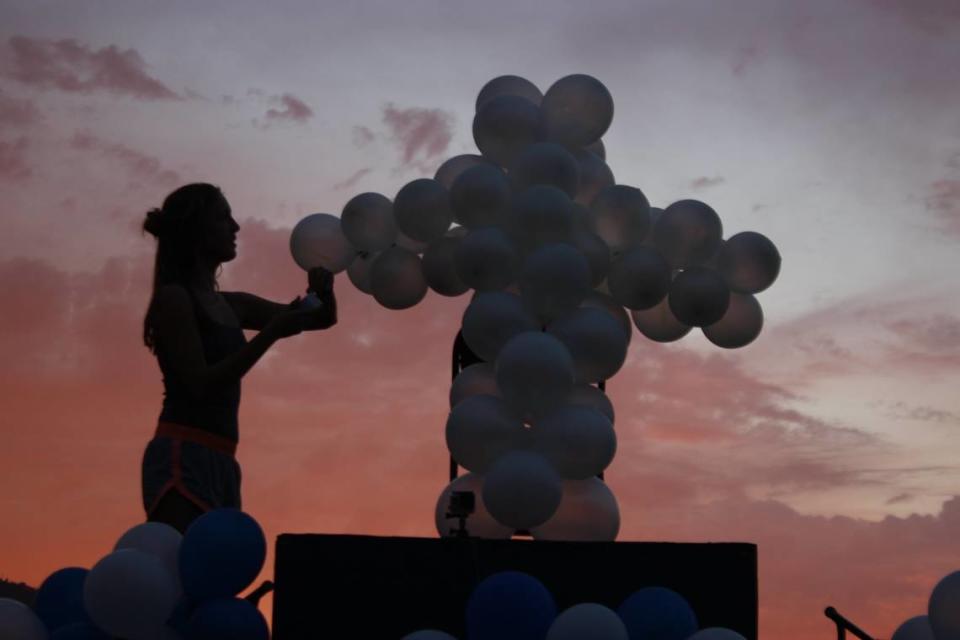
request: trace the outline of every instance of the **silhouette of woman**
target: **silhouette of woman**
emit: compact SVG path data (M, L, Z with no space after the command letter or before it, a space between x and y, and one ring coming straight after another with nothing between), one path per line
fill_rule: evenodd
M191 522L205 512L216 507L241 507L241 470L234 456L238 439L237 419L242 378L275 342L309 329L327 329L337 322L332 274L319 268L309 273L310 290L320 296L321 306L311 309L301 308L299 297L290 304L275 303L244 292L220 292L216 280L220 265L236 258L236 236L240 227L232 216L230 205L217 186L197 182L176 189L165 200L161 208L149 211L142 228L157 238L153 293L144 321L143 342L156 356L163 376L164 398L156 433L145 449L142 465L142 495L148 521L166 522L183 533ZM247 342L243 329L260 331Z

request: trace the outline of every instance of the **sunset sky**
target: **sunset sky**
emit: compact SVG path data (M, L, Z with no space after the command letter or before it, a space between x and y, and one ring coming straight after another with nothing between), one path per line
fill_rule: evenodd
M149 295L154 242L139 231L145 212L181 183L206 180L222 186L241 225L239 258L223 268L222 287L289 301L307 284L288 251L289 229L307 213L338 213L354 194L373 190L392 198L407 181L428 176L449 156L475 151L470 130L476 93L493 76L521 74L545 90L562 75L588 73L603 81L615 99L615 119L604 140L616 182L640 187L656 207L684 198L703 199L721 214L725 235L751 229L771 237L784 257L781 277L759 297L767 323L758 341L739 351L721 351L696 334L670 345L651 344L635 330L627 364L607 386L617 412L618 454L606 476L621 505L621 540L746 541L760 545L761 638L813 640L833 633L821 610L830 604L878 637L888 638L901 621L923 612L935 581L960 567L960 297L956 294L960 225L960 3L952 0L597 0L593 2L369 0L338 2L0 0L0 470L0 577L36 584L63 565L92 566L127 528L142 520L138 468L162 401L159 369L139 337ZM245 509L261 522L271 542L282 531L434 536L433 508L448 473L443 431L448 408L449 350L467 300L430 295L414 309L390 312L357 291L343 274L336 279L341 322L330 332L297 336L275 347L245 380L240 420Z

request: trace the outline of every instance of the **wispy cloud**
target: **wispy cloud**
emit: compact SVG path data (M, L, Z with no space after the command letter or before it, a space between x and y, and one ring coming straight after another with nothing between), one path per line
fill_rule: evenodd
M115 160L126 169L132 179L136 181L150 183L165 187L173 187L180 183L181 179L177 172L163 166L159 158L142 152L120 143L108 142L87 131L77 131L70 141L70 147L76 151L96 153L104 157Z
M431 163L437 160L448 148L452 138L453 114L440 109L412 108L399 108L389 102L383 108L382 120L387 127L391 139L401 152L401 169L416 168L428 172Z

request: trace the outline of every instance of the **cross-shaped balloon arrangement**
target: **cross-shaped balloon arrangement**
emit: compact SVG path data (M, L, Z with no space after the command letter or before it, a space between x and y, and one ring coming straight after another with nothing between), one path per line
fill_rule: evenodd
M761 332L764 316L755 295L771 285L780 271L780 253L767 237L749 230L724 239L720 216L708 205L692 198L654 209L640 188L616 183L601 140L613 119L613 99L605 85L589 75L569 75L555 82L544 94L527 79L502 75L485 84L477 98L472 133L480 154L458 155L441 164L434 177L416 179L403 186L392 200L379 193L360 193L347 202L340 217L319 212L305 217L292 229L291 253L301 268L323 267L335 273L346 270L352 283L389 310L414 307L430 289L445 297L475 292L462 318L461 337L480 362L464 368L453 382L446 440L453 459L470 472L456 479L441 493L436 514L440 535L452 533L445 511L454 492L469 491L479 496L468 530L479 537L510 537L516 530L528 530L537 539L614 540L621 521L616 499L600 477L616 454L613 405L597 385L615 375L625 361L633 323L650 341L673 342L699 326L709 341L723 348L742 348Z

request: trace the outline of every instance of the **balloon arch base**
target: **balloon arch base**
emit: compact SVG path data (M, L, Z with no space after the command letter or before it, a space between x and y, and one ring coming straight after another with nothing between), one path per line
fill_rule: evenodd
M522 571L539 579L552 593L560 610L578 603L595 602L615 609L628 595L645 586L665 586L683 595L693 608L702 627L723 627L737 631L749 640L757 639L758 598L756 545L747 543L567 542L465 538L422 538L311 534L285 534L277 537L273 610L274 640L314 640L319 629L348 629L352 638L400 638L416 629L435 628L461 638L466 637L465 611L468 598L480 580L500 571Z

